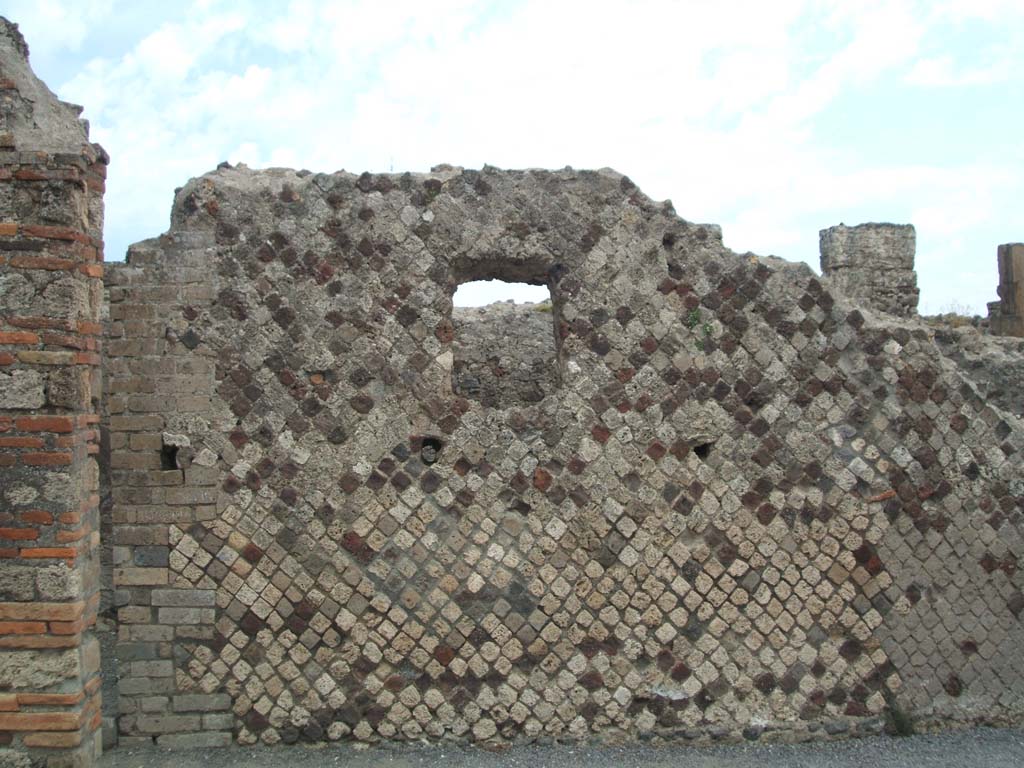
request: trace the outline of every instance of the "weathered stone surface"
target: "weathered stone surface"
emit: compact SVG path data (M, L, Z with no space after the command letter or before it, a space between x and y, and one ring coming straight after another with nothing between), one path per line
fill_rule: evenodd
M173 711L178 712L211 712L224 711L231 708L231 697L227 694L187 694L173 697Z
M4 396L36 403L35 375L49 407L0 404L4 551L2 685L19 693L93 688L101 649L92 632L99 578L93 523L103 461L107 628L118 658L106 667L105 722L115 717L125 740L176 746L431 738L487 742L604 738L795 738L872 732L899 710L930 723L1020 720L1024 711L1023 428L1010 387L1022 355L1010 340L950 338L914 319L913 229L886 224L823 231L821 281L803 266L726 250L718 227L687 222L614 171L471 171L442 165L427 174L353 175L221 167L179 190L168 235L132 246L127 264L109 266L103 442L97 447L93 402L98 280L104 159L74 115L30 76L21 37L2 21L0 63L15 58L0 133L33 163L16 181L45 185L45 196L14 184L14 223L0 220L0 236L15 251L61 254L6 269L0 279ZM548 285L552 305L453 311L451 295L460 282L491 278ZM69 168L46 154L48 141L73 143ZM75 643L76 649L12 650L21 642ZM39 320L76 338L25 331ZM1002 287L1000 311L1023 305ZM89 762L87 750L45 759Z
M33 768L31 759L24 752L20 752L10 749L0 748L0 768Z
M0 408L12 410L33 409L40 408L45 404L46 400L44 391L45 379L42 374L36 371L24 370L16 370L9 373L0 370Z
M48 404L54 407L74 409L80 409L88 407L92 396L90 374L88 370L83 367L73 367L59 370L50 374L47 389L47 398Z
M35 567L36 581L40 598L45 601L61 602L75 599L82 594L83 586L83 573L77 569L70 568L63 563L42 567Z
M198 608L189 607L187 608L160 608L158 611L158 622L171 625L213 623L214 619L214 613L212 609Z
M173 749L219 748L229 746L232 742L232 734L228 732L198 732L196 733L166 734L157 737L156 742L158 746Z
M977 387L980 395L989 403L1024 420L1024 387L1020 386L1024 379L1024 340L990 335L972 326L941 326L936 328L934 338L939 347Z
M148 734L170 734L185 731L196 731L200 726L200 717L196 715L144 715L137 718L136 725L139 733Z
M0 17L0 595L0 686L2 702L0 745L26 755L4 751L4 763L90 768L98 754L99 654L93 630L97 623L98 545L98 398L101 327L98 322L102 283L102 204L107 158L102 148L89 142L87 123L79 119L81 108L60 101L30 70L27 46L15 25Z
M48 566L26 565L10 560L0 560L0 601L31 601L37 598L45 602L60 602L73 600L81 594L82 586L82 575L80 571L68 568L64 563Z
M13 134L14 147L49 152L66 152L72 146L88 144L88 137L80 118L81 108L60 101L32 72L28 62L28 46L15 25L0 16L0 59L3 63L3 76L14 84L15 97L5 109L5 130Z
M916 246L916 233L913 226L869 223L850 227L840 225L820 231L820 258L822 274L836 291L848 296L869 307L900 316L911 316L916 314L919 296L914 262Z
M994 333L1001 335L1024 337L1024 242L999 245L997 256L999 272L999 281L998 292L1000 299L999 303L989 305L991 326Z
M100 668L100 643L96 637L90 635L83 638L80 647L80 654L82 670L83 674L89 677L98 672Z
M0 313L32 317L49 317L59 321L94 320L88 281L83 280L68 272L44 270L0 273Z
M490 407L496 407L539 402L558 388L561 378L561 370L557 350L557 327L559 322L550 303L517 305L513 303L497 303L484 308L456 307L452 313L453 337L452 348L453 359L452 386L454 392Z
M0 678L10 690L42 690L78 676L81 672L81 667L78 648L59 651L11 650L0 649Z
M112 325L152 313L162 322L109 349L111 386L131 393L110 418L115 514L133 519L124 548L143 547L139 524L164 530L169 548L166 587L126 582L125 627L173 629L170 659L133 661L121 682L122 700L173 713L185 696L228 696L240 743L445 738L485 741L693 734L754 738L866 732L893 704L929 720L1016 717L1023 678L1008 662L1022 642L1020 457L1024 438L1020 423L978 397L971 379L940 351L925 323L861 309L834 279L884 248L882 262L902 279L912 275L912 229L848 231L821 281L805 266L726 251L717 228L683 221L614 172L465 170L443 166L426 175L361 176L223 167L186 185L176 196L169 235L139 244L108 274ZM450 296L461 282L489 278L547 284L552 306L453 310ZM165 432L186 438L196 460L187 470L156 470ZM908 314L917 291L900 282L891 306ZM154 732L133 712L121 716L123 734Z
M151 596L153 606L196 607L213 607L215 603L215 591L211 589L204 590L190 589L154 589Z
M132 557L135 564L142 567L157 567L164 568L169 565L169 548L165 546L134 546Z
M34 599L36 594L36 576L38 569L30 567L25 567L9 561L0 561L0 601L30 601Z

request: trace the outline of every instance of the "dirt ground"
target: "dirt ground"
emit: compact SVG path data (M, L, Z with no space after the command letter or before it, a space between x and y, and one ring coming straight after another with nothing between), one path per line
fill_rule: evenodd
M634 745L616 748L563 745L514 747L500 752L447 745L359 748L349 744L315 747L237 748L171 751L153 749L123 748L110 751L100 762L101 768L316 768L335 766L354 768L618 768L1024 768L1024 729L978 729L903 738L880 737L837 742L796 745L739 745L712 747Z

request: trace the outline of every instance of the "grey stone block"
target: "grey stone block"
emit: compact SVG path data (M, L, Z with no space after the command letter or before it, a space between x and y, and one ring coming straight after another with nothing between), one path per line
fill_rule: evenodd
M147 678L136 678L130 677L128 678L121 678L118 682L117 687L120 694L124 696L129 696L147 694L151 692L152 688L151 681Z
M131 677L169 677L173 675L173 662L170 660L153 660L149 661L139 661L131 662L130 667Z
M183 733L163 735L157 737L156 741L158 746L173 749L204 748L218 748L231 746L232 740L231 732L199 732L197 733Z
M169 562L169 548L164 546L141 546L135 548L133 555L133 560L136 565L142 567L167 567Z
M184 589L154 589L151 594L151 601L154 606L183 607L215 607L216 590Z
M118 643L117 652L118 660L122 662L143 661L153 660L157 659L158 655L155 643L134 642Z
M215 621L215 610L205 608L170 608L160 608L158 614L158 621L163 624L176 625L211 624Z
M6 650L0 654L0 677L6 689L35 691L45 689L81 675L82 667L77 649L70 649L62 652L27 650Z
M29 370L15 370L8 374L0 371L0 409L34 409L41 408L45 403L44 387L45 381L44 377L38 372Z
M187 694L174 697L172 706L175 712L204 712L229 710L231 706L231 697L227 694L222 693L218 694Z
M160 734L175 733L198 730L201 722L200 715L176 715L160 714L158 715L140 715L136 721L136 729L139 733Z
M120 695L125 696L146 695L172 692L174 688L174 680L172 676L154 678L141 676L130 676L121 678L118 682L118 691Z
M205 714L202 719L204 729L211 730L230 730L234 725L234 715L229 712L223 713Z
M142 711L146 713L161 713L167 710L169 702L169 698L165 696L150 696L139 700Z

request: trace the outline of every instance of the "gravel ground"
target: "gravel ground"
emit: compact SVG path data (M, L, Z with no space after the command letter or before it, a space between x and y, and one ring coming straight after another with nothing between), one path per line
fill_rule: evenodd
M354 746L294 747L167 751L137 748L112 750L100 762L100 768L279 768L318 768L338 765L353 768L600 768L1024 768L1024 729L978 729L906 738L877 737L846 741L797 745L740 745L703 748L680 746L579 747L566 745L517 747L497 752L454 746L409 746L360 750Z

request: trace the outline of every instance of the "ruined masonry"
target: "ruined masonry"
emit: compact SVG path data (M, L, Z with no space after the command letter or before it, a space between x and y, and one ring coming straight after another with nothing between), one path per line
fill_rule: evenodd
M836 291L858 302L898 316L907 317L916 315L919 297L914 263L916 246L916 233L913 225L871 224L848 227L842 224L820 232L820 262L822 273Z
M1000 301L989 304L990 318L994 333L1010 336L1024 337L1024 243L1013 243L999 246L998 255Z
M107 158L100 146L89 143L86 125L78 119L80 108L60 102L30 73L25 42L14 26L0 18L0 766L29 765L26 753L49 765L88 765L99 750L100 701L99 648L94 632L99 598L98 453L103 196Z
M890 224L823 231L821 279L803 264L727 251L716 226L687 222L615 171L472 171L443 165L426 174L376 175L219 167L176 193L168 233L132 246L126 263L106 263L107 321L101 406L96 400L102 150L88 144L74 108L59 103L28 73L24 45L9 25L3 34L4 142L0 175L0 387L3 515L0 525L0 765L88 765L104 714L124 745L196 746L429 739L491 744L548 739L792 740L872 733L893 724L1019 723L1024 719L1023 426L1013 398L986 397L999 383L916 315L912 228ZM461 282L493 278L547 285L551 304L453 310L452 295ZM111 625L100 712L94 622L98 604L97 503L104 509L104 616ZM973 360L995 349L1008 366L1024 363L1024 341L983 339ZM101 473L95 460L98 411L102 411Z

